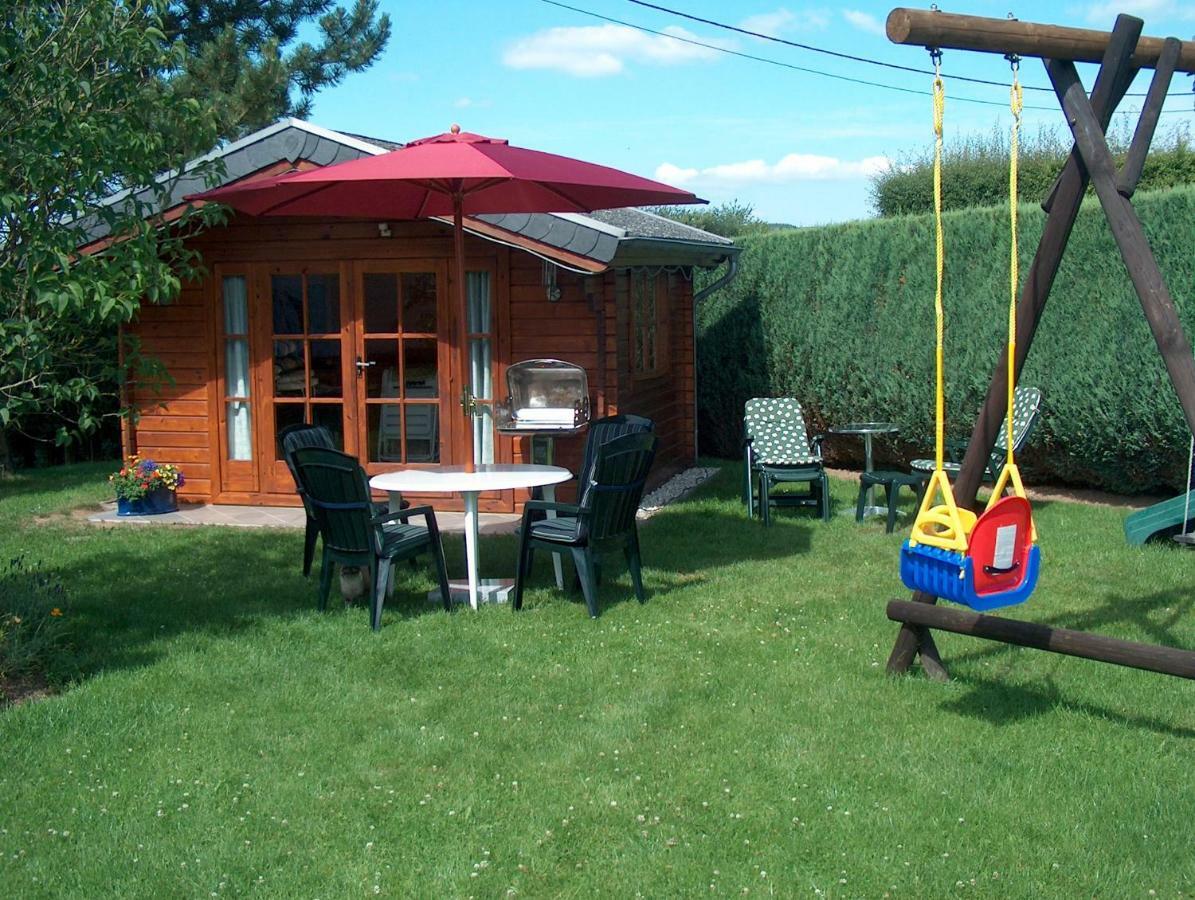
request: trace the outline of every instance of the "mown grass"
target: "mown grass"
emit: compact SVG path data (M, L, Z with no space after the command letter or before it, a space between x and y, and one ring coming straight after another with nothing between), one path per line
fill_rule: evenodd
M24 553L67 579L75 654L56 671L70 687L53 699L0 711L0 882L9 896L632 896L777 894L784 896L1170 896L1195 890L1191 824L1195 807L1195 687L1179 680L945 635L938 641L955 680L945 685L883 675L895 628L882 614L885 600L901 594L895 556L902 536L836 516L828 525L788 512L768 531L744 517L732 467L694 497L667 510L642 529L649 603L636 604L620 566L606 573L600 620L590 622L577 595L558 595L542 559L523 614L500 607L446 614L418 599L431 584L426 569L405 568L380 635L370 633L363 608L315 613L315 586L299 575L300 534L265 530L88 527L60 511L104 495L98 468L74 467L0 485L0 555ZM1046 569L1024 618L1195 648L1195 559L1171 547L1127 548L1120 532L1123 511L1053 502L1037 509ZM486 571L513 571L513 538L483 541ZM461 569L459 538L448 538L449 566ZM836 482L837 507L850 502L853 486Z

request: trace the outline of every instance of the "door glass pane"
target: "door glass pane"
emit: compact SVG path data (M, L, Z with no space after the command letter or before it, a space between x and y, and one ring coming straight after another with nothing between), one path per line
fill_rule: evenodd
M397 333L399 329L398 308L398 284L397 275L390 273L366 273L363 278L364 312L365 333Z
M405 404L407 452L406 461L413 463L439 462L438 405L432 404Z
M249 372L249 347L247 338L232 338L225 341L225 391L227 397L250 397Z
M280 435L283 429L291 425L301 424L305 421L304 412L304 404L300 403L275 404L275 459L284 459Z
M310 345L310 360L311 368L310 377L311 397L341 397L342 381L341 359L340 355L341 345L339 340L311 340Z
M409 333L436 333L436 277L434 273L402 273L403 331Z
M311 404L311 423L326 428L332 436L336 449L343 450L344 439L343 413L341 404Z
M293 397L305 396L305 383L303 341L296 340L292 341L274 341L274 396Z
M308 334L335 333L340 331L339 296L339 274L309 274L307 278L308 306Z
M366 390L368 398L399 397L398 354L398 342L394 339L365 340L365 361L369 364L365 370Z
M486 271L466 273L467 310L468 332L473 333L487 333L491 331L491 315L490 273Z
M273 330L275 334L304 334L302 306L302 275L272 275L271 280L273 319Z
M402 408L401 404L369 404L367 408L368 459L372 462L402 462L401 439Z
M225 335L246 335L248 331L247 293L246 280L244 276L227 276L222 279L222 289L225 319Z
M274 341L274 397L303 397L305 388L304 365L302 359L302 341Z
M402 342L403 350L403 371L404 397L409 398L430 398L438 396L438 383L436 367L436 342L431 340L406 340Z
M248 401L233 401L227 403L226 415L227 423L227 439L229 460L252 460L252 438L250 405Z

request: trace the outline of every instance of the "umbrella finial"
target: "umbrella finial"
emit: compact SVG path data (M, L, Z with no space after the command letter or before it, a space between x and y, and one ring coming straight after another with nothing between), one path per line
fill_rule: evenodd
M459 134L461 130L459 124L453 123L450 128L450 132L453 134Z

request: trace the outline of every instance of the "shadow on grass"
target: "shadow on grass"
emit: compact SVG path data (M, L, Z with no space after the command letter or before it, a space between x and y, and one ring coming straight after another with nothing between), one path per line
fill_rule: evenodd
M317 611L319 561L309 579L301 575L302 532L289 530L212 527L136 528L123 526L106 528L80 528L63 535L71 550L67 559L45 565L68 585L68 609L76 652L69 671L50 673L57 679L87 678L100 672L149 665L169 652L163 644L184 635L224 637L256 631L269 619L305 616ZM386 613L403 619L443 609L423 601L432 582L424 556L417 570L397 565L395 596L386 606ZM327 609L333 613L342 606L335 577ZM356 606L348 614L360 617L360 628L368 628L368 609Z
M1000 680L964 677L957 679L971 689L961 697L940 704L941 709L1001 726L1013 724L1060 710L1084 714L1136 729L1144 729L1182 739L1195 739L1195 729L1175 725L1154 717L1128 714L1112 708L1092 703L1067 699L1050 678L1038 685L1013 684Z

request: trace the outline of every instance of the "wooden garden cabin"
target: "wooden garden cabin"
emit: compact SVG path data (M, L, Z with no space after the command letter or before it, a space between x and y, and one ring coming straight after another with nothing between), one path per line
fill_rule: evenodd
M286 425L306 421L327 426L371 474L407 465L462 464L464 418L457 399L443 390L457 345L470 357L474 394L495 403L504 399L506 366L527 358L556 357L586 368L594 417L629 411L654 418L661 440L655 480L692 464L696 454L693 270L726 264L732 274L737 247L720 237L633 208L588 214L489 215L466 219L467 284L470 313L468 343L449 340L459 318L451 314L451 224L435 220L389 222L237 217L188 241L207 266L208 278L185 286L174 304L144 307L128 331L139 338L143 352L162 361L173 384L134 386L132 399L141 415L123 431L125 450L179 465L187 476L182 499L215 503L285 505L297 503L291 478L279 457L276 435ZM288 119L218 150L229 183L381 153L398 146ZM496 433L490 416L481 420L474 442L478 462L529 462L529 440ZM558 439L556 462L577 471L584 434ZM483 511L514 511L523 498L506 492L481 497ZM174 191L177 199L203 186L185 178ZM460 499L439 497L436 505L450 509Z

